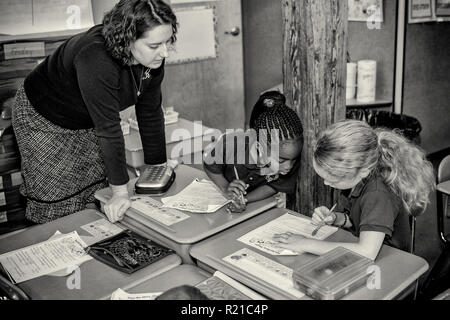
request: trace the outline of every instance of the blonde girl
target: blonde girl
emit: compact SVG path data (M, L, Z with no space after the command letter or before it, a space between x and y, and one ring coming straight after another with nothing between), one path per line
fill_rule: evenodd
M340 246L345 247L371 259L375 259L384 243L403 250L408 250L410 237L409 216L424 210L429 202L429 195L435 186L434 172L431 163L426 160L424 152L400 135L393 131L373 128L363 121L347 120L334 124L319 135L314 151L313 165L316 172L323 179L325 184L342 191L337 203L336 210L332 211L325 207L316 208L313 215L313 224L324 223L347 229L360 239L355 243L337 243L310 239L291 233L277 234L274 239L279 242L279 246L296 251L304 251L320 255Z

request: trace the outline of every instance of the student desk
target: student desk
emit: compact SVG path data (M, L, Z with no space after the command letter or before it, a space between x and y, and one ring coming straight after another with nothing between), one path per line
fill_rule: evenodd
M123 273L108 266L94 259L84 262L80 267L80 289L68 289L66 283L68 278L52 276L47 275L23 282L17 285L32 299L98 299L107 297L115 290L120 287L125 290L173 268L181 264L181 260L179 256L172 254L130 275ZM0 243L0 254L4 253L40 242L47 240L58 230L63 233L69 233L76 230L80 236L89 236L89 234L79 227L102 218L106 218L104 215L94 210L84 210L46 224L34 226L23 232L19 233L3 238Z
M168 290L176 287L185 285L194 286L202 282L212 275L203 270L195 266L191 265L181 265L170 270L166 272L144 282L140 284L127 289L126 292L129 293L145 293L164 292Z
M217 269L254 290L272 299L295 299L292 295L280 290L246 272L231 265L221 259L247 246L236 239L249 232L279 217L287 212L294 213L284 209L274 209L269 211L194 246L191 251L191 256L196 259L199 267L211 272ZM400 250L384 245L375 263L381 270L381 289L370 290L365 286L360 288L344 297L344 299L357 300L369 300L392 299L398 296L411 286L428 268L427 262L421 258ZM291 256L275 257L251 247L248 248L290 268L295 269L316 256L306 253L298 256ZM357 238L350 233L340 229L327 239L331 241L346 242L356 242ZM305 295L302 299L311 299Z
M231 214L227 212L225 206L213 213L203 214L182 211L191 217L173 225L167 226L154 219L145 216L132 208L128 209L123 220L120 223L126 227L147 238L153 240L174 250L182 257L184 263L193 264L189 252L192 245L226 229L240 223L276 206L277 202L275 198L272 197L261 201L249 204L245 212L238 214ZM184 165L179 165L176 169L176 177L175 181L169 190L163 197L175 195L182 190L196 178L202 179L208 177L203 171ZM111 192L110 188L106 188L97 192L95 196L102 204L111 197ZM132 179L128 185L130 194L134 194L134 186L136 179ZM156 196L153 198L160 201L161 197Z

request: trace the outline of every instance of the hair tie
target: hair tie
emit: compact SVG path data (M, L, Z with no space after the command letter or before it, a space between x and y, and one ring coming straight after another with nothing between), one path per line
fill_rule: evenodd
M273 108L275 105L275 101L273 99L267 98L265 99L264 99L263 103L265 107L269 108Z

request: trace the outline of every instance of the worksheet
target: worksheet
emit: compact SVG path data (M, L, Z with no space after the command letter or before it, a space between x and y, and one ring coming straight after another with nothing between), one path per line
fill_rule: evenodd
M278 243L273 239L274 235L289 232L302 235L306 237L321 240L325 239L338 230L338 228L329 226L324 226L320 228L315 236L312 236L312 232L316 229L317 226L312 224L310 219L305 218L286 213L286 214L244 235L237 240L247 245L255 248L272 255L297 255L301 252L296 252L278 247Z
M170 208L166 208L158 201L148 196L139 195L139 196L131 196L132 208L149 217L167 226L170 226L190 218L190 216L178 210Z
M298 299L302 298L304 294L295 288L292 277L293 273L293 270L273 260L267 258L247 248L244 248L228 256L223 258L224 261L250 275L264 281L272 286L288 293Z
M82 263L93 258L84 252L86 245L76 231L71 233L61 235L43 242L16 250L0 255L0 263L11 278L12 283L19 283L71 267Z
M113 292L111 296L111 300L155 300L158 296L162 294L164 292L146 293L142 293L134 294L128 293L123 290L120 288Z
M202 180L195 179L192 183L179 193L174 196L161 199L165 207L188 211L198 213L211 213L216 211L229 202L229 201L217 188L212 181L204 179Z
M116 235L123 231L123 229L119 227L105 219L101 218L101 219L91 222L80 227L92 236L88 237L84 237L85 241L87 245L91 245L98 242Z
M196 287L202 291L207 297L213 300L265 300L267 299L252 290L248 288L231 278L219 271L216 271L213 276L196 285Z

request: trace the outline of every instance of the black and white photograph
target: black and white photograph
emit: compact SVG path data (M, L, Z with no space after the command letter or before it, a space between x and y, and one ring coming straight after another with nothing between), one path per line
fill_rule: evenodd
M384 310L383 300L402 300L412 312L425 301L450 299L450 12L449 0L0 0L0 315L6 314L7 300L36 300L66 303L106 300L114 308L130 311L113 300L147 301L131 303L169 319L279 319L281 314L302 315L319 310L317 302L335 300L366 301L368 310ZM352 308L339 301L327 310L337 313ZM104 310L95 303L93 307L75 306L74 310ZM14 311L38 310L14 305ZM405 304L392 303L388 306L405 309Z

